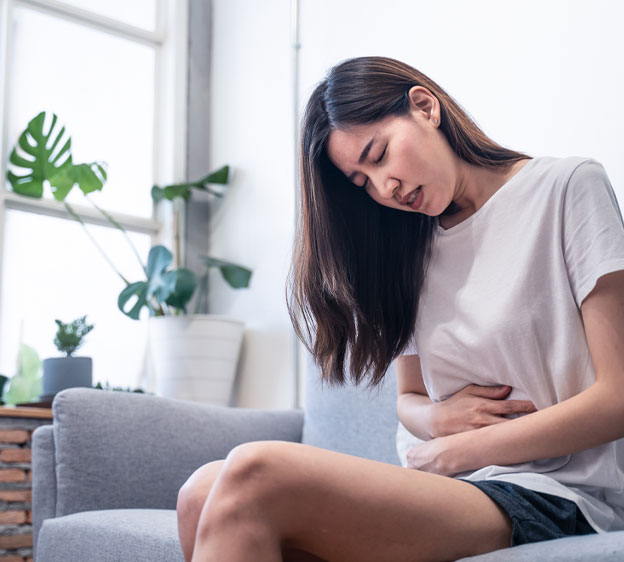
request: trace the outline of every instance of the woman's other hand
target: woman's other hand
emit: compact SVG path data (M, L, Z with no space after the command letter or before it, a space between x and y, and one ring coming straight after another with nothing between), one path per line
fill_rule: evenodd
M509 416L513 416L535 412L536 408L532 402L524 400L505 400L511 390L511 386L483 386L471 384L444 400L431 405L430 418L431 433L434 438L441 437L463 432L510 420Z
M411 448L407 454L407 468L447 476L453 476L463 471L462 464L461 448L454 446L453 441L462 435L435 438L421 443Z

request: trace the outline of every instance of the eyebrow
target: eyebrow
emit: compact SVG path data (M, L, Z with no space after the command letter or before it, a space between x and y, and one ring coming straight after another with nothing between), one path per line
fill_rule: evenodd
M367 157L370 151L375 139L375 137L373 137L364 148L359 158L358 163L362 163ZM353 181L353 179L357 173L358 172L354 172L348 176L349 181Z

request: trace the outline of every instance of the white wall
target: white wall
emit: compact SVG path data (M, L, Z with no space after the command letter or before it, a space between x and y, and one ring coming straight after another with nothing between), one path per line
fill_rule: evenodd
M624 128L624 36L621 31L624 14L624 3L616 0L526 0L519 2L504 0L438 0L434 1L378 0L302 0L302 36L301 81L302 99L307 96L329 67L345 58L367 55L391 56L407 62L432 78L465 108L490 137L501 144L537 156L591 156L603 162L624 208L624 144L621 139Z
M288 408L294 404L292 330L285 303L285 284L294 230L293 136L290 34L290 4L288 0L213 0L212 87L210 161L213 168L227 162L236 168L232 183L223 204L213 210L211 254L249 266L254 271L250 290L233 291L216 275L211 278L210 312L229 315L244 320L247 326L238 376L236 401L238 406Z
M624 42L620 29L624 14L624 3L618 1L528 0L521 2L494 0L447 0L427 1L389 0L301 0L301 106L328 68L347 57L379 54L401 59L429 75L453 96L496 142L535 156L591 155L604 164L624 209L624 102L624 66L621 62ZM292 234L293 216L291 92L290 2L286 0L214 0L212 164L228 161L239 166L240 173L220 214L213 242L214 252L246 262L255 269L254 287L246 294L232 294L212 282L212 311L236 315L247 322L250 331L246 339L238 397L240 405L288 407L292 401L292 340L283 294Z

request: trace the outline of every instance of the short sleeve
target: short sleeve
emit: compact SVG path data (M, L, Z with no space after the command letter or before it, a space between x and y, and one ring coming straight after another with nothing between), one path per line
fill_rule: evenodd
M605 170L599 162L590 159L583 162L576 167L570 176L565 192L563 208L563 250L571 288L578 307L591 291L600 277L609 273L624 269L624 225L620 208L616 197Z
M401 353L400 352L400 356L411 355L417 355L418 353L415 340L415 336L414 333L408 342L408 343Z

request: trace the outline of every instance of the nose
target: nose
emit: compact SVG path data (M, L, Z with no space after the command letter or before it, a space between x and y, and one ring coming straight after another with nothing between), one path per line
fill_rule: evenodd
M394 198L396 193L400 190L400 182L396 179L389 177L381 178L380 184L381 188L381 196L386 199L390 199Z

